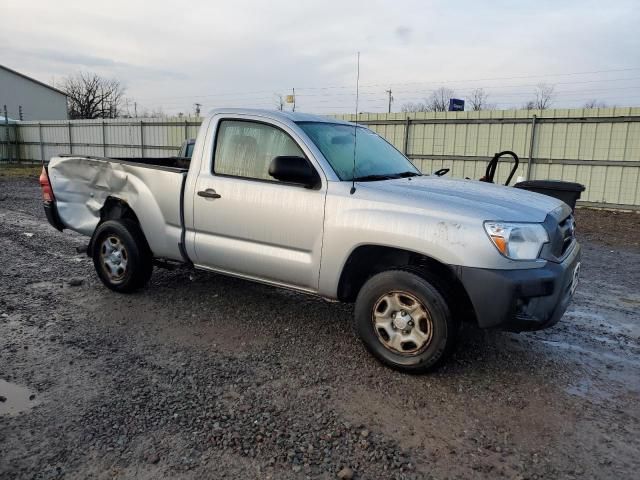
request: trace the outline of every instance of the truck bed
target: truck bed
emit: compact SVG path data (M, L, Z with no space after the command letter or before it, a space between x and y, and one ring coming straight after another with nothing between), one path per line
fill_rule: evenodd
M138 157L114 157L109 160L118 161L149 167L159 167L172 168L187 171L190 163L190 158L186 157L146 157L142 158Z
M64 227L91 236L101 217L101 211L107 200L117 200L126 203L138 214L141 227L155 256L177 260L183 259L179 248L183 226L182 206L183 202L183 188L188 168L188 160L177 157L155 158L114 158L68 155L61 155L51 159L46 167L56 201L57 213Z
M159 167L179 170L184 171L188 170L191 158L187 157L113 157L85 156L79 157L78 155L68 154L62 154L58 157L65 158L83 158L131 164L143 167Z

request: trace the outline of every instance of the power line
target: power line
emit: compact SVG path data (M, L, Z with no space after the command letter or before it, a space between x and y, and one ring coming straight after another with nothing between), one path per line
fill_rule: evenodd
M505 80L528 78L542 78L562 76L567 76L597 74L640 70L640 67L629 67L631 68L577 72L557 73L534 75L526 75L503 77L490 77L471 79L443 80L403 82L387 82L383 84L376 84L362 85L361 88L379 87L391 85L444 85L454 83L460 83L482 81ZM197 94L185 96L157 97L142 97L148 100L161 99L183 99L212 97L234 95L272 94L274 90L289 90L284 88L277 89L273 89L248 92L224 92L208 94ZM349 85L334 85L330 86L318 86L296 87L300 90L325 90L353 88Z
M364 85L364 87L381 87L389 84L396 85L425 84L444 84L481 81L500 80L507 80L525 78L542 78L560 76L582 75L593 74L618 72L640 70L640 67L634 67L630 68L605 70L582 72L554 73L556 74L527 75L504 77L491 77L476 79L468 79L448 80L421 82L387 82L384 84L380 84Z
M512 85L481 86L467 87L460 91L472 91L468 89L476 89L493 90L507 88L518 88L529 87L534 88L538 86L538 84L516 84ZM607 79L594 81L574 82L561 82L550 84L555 87L559 85L576 85L590 83L610 82L619 81L629 81L640 80L640 76L635 78ZM438 88L434 89L403 90L395 90L395 93L431 93L438 90ZM614 88L638 88L635 86L626 86L624 87L611 87ZM371 93L366 92L363 94L379 94L379 92ZM342 94L331 94L334 95L344 95ZM309 95L301 95L305 97Z
M591 100L596 95L600 100L610 102L614 101L611 94L627 91L632 92L640 88L637 84L624 86L590 89L555 90L556 104L564 99L574 104L581 100ZM342 104L336 104L340 101L334 97L352 97L354 93L300 93L296 92L301 108L310 111L321 111L336 112L351 108ZM237 94L233 97L228 96L232 94L217 94L219 99L210 101L212 107L236 106L239 102L255 107L269 109L273 107L270 90L270 96L244 93ZM408 100L431 93L434 89L416 89L394 90L384 90L385 97L381 97L382 91L360 92L360 96L368 96L366 106L370 109L382 109L384 104L389 111L389 95L398 93ZM516 105L521 103L534 92L521 90L517 91L498 92L494 94L492 100L497 105ZM563 85L574 86L607 82L638 81L640 77L619 77L621 78L581 80L553 83L554 86ZM497 91L504 89L511 89L538 86L535 84L513 84L509 85L495 85L481 88ZM161 108L171 106L187 110L185 101L161 102ZM471 93L471 86L456 92L461 96L465 96ZM510 102L501 100L510 97L522 97L521 101ZM637 96L630 94L618 98L631 99ZM195 97L187 96L188 100ZM577 74L586 72L574 72Z
M640 89L640 84L639 86L596 89L578 90L554 90L553 96L558 97L596 93L600 93L623 90L636 90ZM511 97L525 97L530 96L534 92L528 91L523 91L521 92L515 92L496 94L494 98ZM461 91L455 93L462 97L472 94L472 91ZM410 98L415 98L415 96L411 96Z
M610 92L631 91L640 89L640 86L629 86L625 87L615 87L595 89L565 90L558 90L554 92L554 96L559 97L576 96L598 94L602 94L606 97L611 96L606 94ZM250 99L237 97L236 99L225 99L220 101L214 102L214 105L221 106L227 105L231 106L238 103L251 103L252 105L259 106L271 107L272 103L270 98L258 98ZM331 107L336 107L344 105L338 105L335 98L327 98L317 99L313 98L298 104L305 108L322 106ZM527 91L501 93L494 96L498 102L500 98L511 97L521 97L525 98L533 92ZM389 107L389 98L387 97L368 98L368 103L384 103ZM185 102L162 102L162 105L184 106ZM464 90L457 93L463 97L469 95L471 91ZM407 101L421 95L412 95L413 96L407 97ZM380 93L375 94L380 96ZM418 94L422 92L417 91Z
M626 95L622 97L609 97L598 100L605 100L611 102L619 100L627 100L633 98L640 98L640 94L635 94L631 95ZM585 96L587 97L581 97L570 99L573 103L581 103L587 101L593 100L593 97ZM498 101L494 103L497 105L521 105L525 102L521 101L503 102ZM551 109L556 108L570 108L568 107L560 107L552 106ZM558 100L554 100L554 105L560 101ZM627 106L634 106L632 105L624 105Z
M585 89L555 90L554 95L558 97L593 94L602 94L606 97L609 92L620 91L631 91L639 89L640 86L625 86L623 87L614 87L594 89ZM272 107L272 101L270 97L262 97L251 98L245 97L226 98L211 102L217 106L234 106L240 103L249 103L254 106L263 106L267 108ZM324 106L339 106L337 98L311 97L311 98L297 93L298 99L297 103L306 108L320 106L321 103ZM432 91L428 90L411 90L396 92L401 94L410 93L414 95L400 95L407 100L413 100L427 95ZM532 91L514 91L495 94L493 98L498 99L508 97L523 97L531 96ZM389 102L388 97L380 97L381 92L371 92L369 93L361 93L360 96L369 96L368 102L386 103L387 107ZM189 102L179 101L172 102L161 102L161 106L168 106L185 107ZM473 92L467 89L456 92L460 96L467 96ZM354 93L349 95L353 97Z

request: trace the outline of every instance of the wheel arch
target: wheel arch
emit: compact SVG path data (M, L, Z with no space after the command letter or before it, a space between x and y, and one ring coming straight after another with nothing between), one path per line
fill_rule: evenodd
M115 220L123 218L130 218L140 225L139 219L131 206L123 199L113 196L109 196L100 210L100 223L101 223L107 220Z
M460 315L460 318L475 321L474 310L466 290L458 278L455 268L436 259L415 251L373 244L365 244L357 247L351 252L344 265L340 275L337 292L337 296L340 301L347 302L354 302L359 291L369 278L381 272L393 269L401 269L411 271L418 275L434 281L436 286L450 303L456 315Z
M103 205L100 209L100 218L91 237L87 250L87 255L92 256L95 245L95 237L100 225L109 220L115 220L128 219L136 223L139 228L140 233L146 244L146 248L150 250L149 245L137 215L131 206L123 199L113 196L109 196Z

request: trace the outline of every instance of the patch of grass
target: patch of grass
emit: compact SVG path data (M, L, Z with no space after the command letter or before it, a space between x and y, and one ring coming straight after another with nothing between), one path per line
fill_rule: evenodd
M9 178L26 178L39 177L43 167L39 164L19 165L12 164L10 165L4 165L0 164L0 178L8 177Z

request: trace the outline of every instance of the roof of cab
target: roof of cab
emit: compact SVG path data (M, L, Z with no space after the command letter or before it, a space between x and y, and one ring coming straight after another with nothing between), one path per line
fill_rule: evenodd
M214 109L209 112L211 116L221 114L255 115L286 122L314 122L333 123L353 125L353 123L348 122L327 116L323 116L297 112L261 109L239 108L217 108L219 109Z

